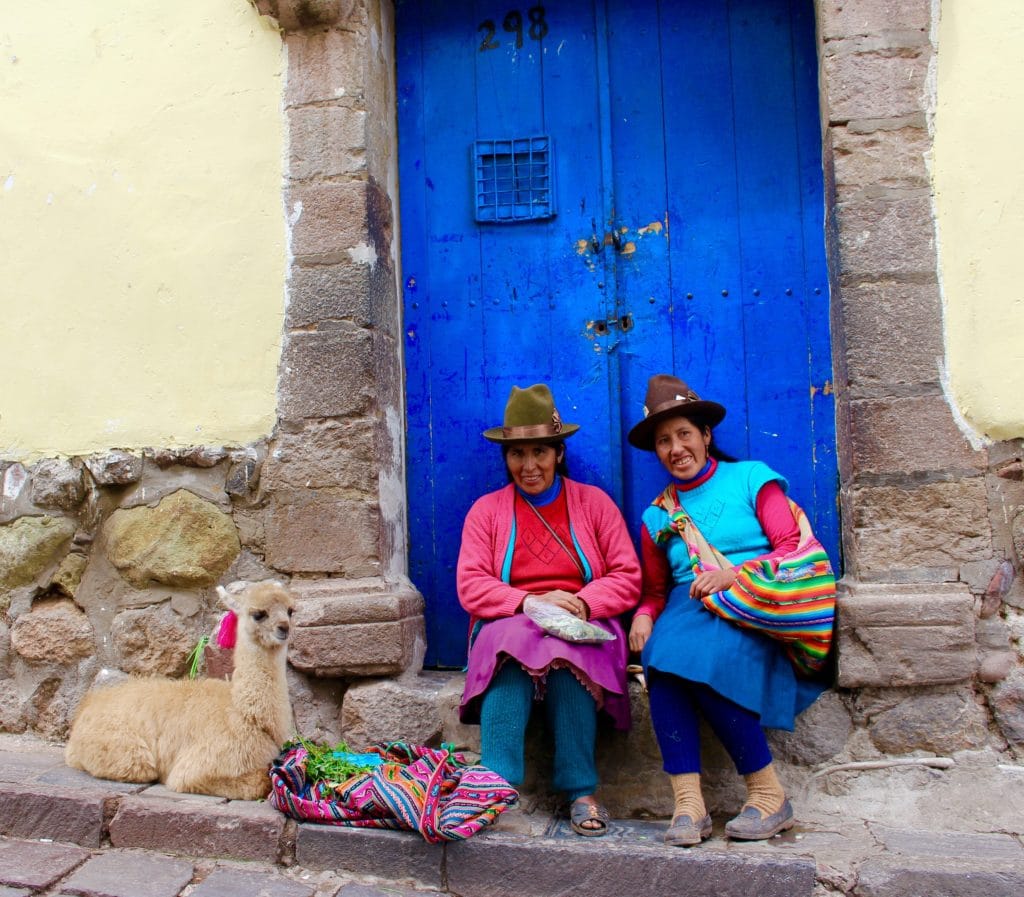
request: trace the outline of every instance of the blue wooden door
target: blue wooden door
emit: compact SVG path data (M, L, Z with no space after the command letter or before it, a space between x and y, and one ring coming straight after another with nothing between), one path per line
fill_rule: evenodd
M499 449L481 439L480 430L499 423L510 387L544 381L551 385L563 419L583 425L569 444L572 476L600 485L617 499L632 527L665 478L654 457L625 447L624 434L639 418L648 376L672 369L702 394L728 406L719 441L736 456L760 458L784 473L834 557L838 551L834 438L813 10L811 0L698 0L554 2L531 6L411 0L397 3L399 154L404 294L411 577L428 601L428 665L459 666L465 659L466 619L455 597L454 574L462 519L474 498L506 481Z

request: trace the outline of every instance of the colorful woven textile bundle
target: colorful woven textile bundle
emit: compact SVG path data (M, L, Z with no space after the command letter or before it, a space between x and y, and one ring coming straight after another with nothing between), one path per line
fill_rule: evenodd
M370 771L355 776L333 788L324 781L309 781L305 768L306 750L300 746L288 749L272 764L270 804L285 814L300 820L336 825L418 831L429 843L465 840L496 821L499 815L516 801L519 793L496 773L484 767L469 765L460 753L397 742L377 744L370 750L381 755L383 763Z
M778 560L749 560L737 567L735 583L727 590L704 597L701 601L708 610L742 627L758 631L783 642L787 655L797 670L811 676L824 668L833 636L836 595L835 577L826 552L812 531L806 513L791 499L789 503L800 531L800 539L796 549ZM655 501L669 514L671 530L678 533L687 545L693 574L733 566L707 541L679 503L674 489L670 487Z

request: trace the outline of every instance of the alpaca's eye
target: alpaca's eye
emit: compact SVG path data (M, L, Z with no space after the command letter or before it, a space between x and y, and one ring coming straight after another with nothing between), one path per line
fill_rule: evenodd
M288 608L287 612L288 618L292 617L294 611L293 608Z
M261 622L266 619L268 615L266 611L259 610L261 611L256 611L251 614L252 619L257 622Z

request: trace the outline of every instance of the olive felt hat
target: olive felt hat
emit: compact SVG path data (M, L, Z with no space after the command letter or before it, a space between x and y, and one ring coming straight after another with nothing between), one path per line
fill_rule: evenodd
M579 429L579 425L562 422L554 403L550 388L543 384L536 384L523 389L513 386L505 408L503 425L486 430L481 434L488 440L496 443L533 442L547 443L559 441L572 435Z
M670 374L656 374L649 379L643 411L645 417L629 431L628 440L634 447L649 451L654 451L654 431L660 421L673 416L684 416L703 425L714 427L725 417L726 407L712 401L703 400L682 380Z

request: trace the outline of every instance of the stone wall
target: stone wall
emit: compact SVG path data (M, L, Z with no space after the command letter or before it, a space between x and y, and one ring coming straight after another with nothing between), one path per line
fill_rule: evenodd
M832 252L831 263L841 497L846 576L840 606L838 685L853 697L854 717L879 752L949 751L980 746L1024 748L1019 736L1022 713L1021 613L1024 587L1016 574L1022 563L1020 532L1024 523L1020 442L984 446L964 433L943 390L943 319L929 162L932 117L937 3L926 0L819 0L820 83Z
M0 732L34 731L53 738L64 738L75 707L88 687L130 674L180 677L188 673L190 653L203 635L212 634L223 611L213 587L237 579L290 578L298 600L292 647L291 689L300 730L311 737L342 738L341 705L349 680L361 677L399 674L420 664L422 653L422 599L407 585L388 585L378 578L303 578L294 569L268 563L266 529L275 507L263 476L279 441L255 446L111 453L101 457L43 460L29 467L0 461Z

